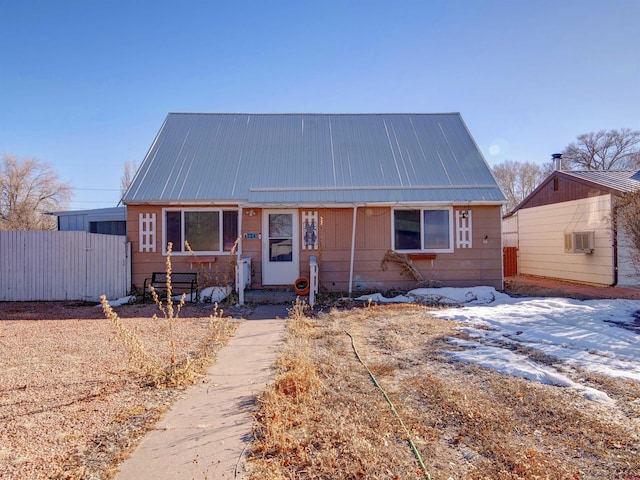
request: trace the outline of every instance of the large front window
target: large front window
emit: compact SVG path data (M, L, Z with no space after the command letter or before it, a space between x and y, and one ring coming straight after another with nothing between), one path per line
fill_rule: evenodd
M172 243L173 252L187 252L187 242L190 250L196 253L219 253L231 251L238 235L238 212L234 210L202 209L188 209L184 210L165 210L164 219L165 249L168 242Z
M446 252L452 252L452 208L444 209L394 209L393 222L394 250L401 251Z

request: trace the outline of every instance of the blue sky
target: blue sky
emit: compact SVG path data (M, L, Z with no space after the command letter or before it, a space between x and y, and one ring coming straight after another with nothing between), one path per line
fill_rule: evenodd
M74 186L72 209L109 207L118 204L120 180L126 160L141 163L168 112L460 112L490 166L508 159L544 163L583 132L626 127L640 130L640 0L548 0L296 1L69 1L0 0L0 155L31 156L50 163L61 178Z

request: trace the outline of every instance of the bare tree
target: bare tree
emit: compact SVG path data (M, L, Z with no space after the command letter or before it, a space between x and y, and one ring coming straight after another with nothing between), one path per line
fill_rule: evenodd
M618 228L624 231L631 245L630 254L632 263L638 275L640 275L640 190L636 190L638 191L625 193L623 196L616 198L616 210L617 214Z
M535 189L550 172L550 166L544 166L528 162L521 162L510 160L505 161L492 167L492 171L507 200L505 207L506 213L512 210L519 204Z
M137 171L137 165L134 159L133 161L126 161L125 163L124 170L123 174L121 178L121 185L120 189L121 197L123 197L126 192L131 184L135 175Z
M562 153L562 157L565 168L587 170L634 170L640 168L640 132L625 128L620 130L600 131L583 134L578 136L576 141L569 144Z
M0 164L0 230L44 230L55 229L56 225L53 217L44 213L66 208L67 203L72 197L72 191L70 185L60 180L48 163L27 157L19 159L12 155L5 155Z

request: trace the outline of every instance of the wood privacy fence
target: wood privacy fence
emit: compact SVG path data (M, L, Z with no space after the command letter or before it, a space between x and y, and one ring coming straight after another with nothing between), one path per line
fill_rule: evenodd
M509 247L505 246L503 249L503 255L504 277L509 277L517 275L517 259L518 251L517 247Z
M124 236L94 234L80 231L0 231L0 301L39 301L72 300L97 301L103 293L110 299L119 298L126 295L131 285L130 245Z

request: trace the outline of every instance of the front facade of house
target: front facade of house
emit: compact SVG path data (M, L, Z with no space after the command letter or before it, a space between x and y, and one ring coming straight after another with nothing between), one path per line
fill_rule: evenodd
M506 218L504 231L511 230L510 240L518 249L518 273L600 285L638 286L639 282L632 256L632 246L624 230L618 227L615 215L615 200L618 195L640 188L640 183L633 178L635 172L605 171L555 171Z
M167 244L171 242L173 271L200 271L211 284L232 284L236 257L252 259L252 288L291 286L299 277L308 277L310 256L318 259L320 291L345 292L415 288L417 280L406 274L399 262L387 261L391 251L411 265L426 284L454 286L490 285L502 289L501 208L504 198L459 114L169 114L123 200L127 207L127 234L132 246L133 283L139 287L154 271L164 271Z

